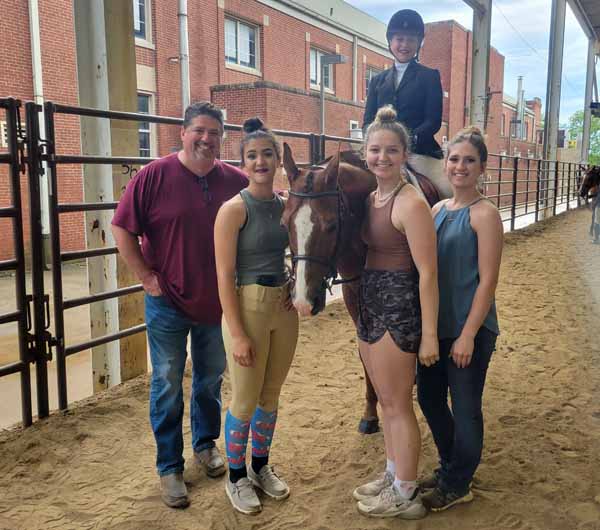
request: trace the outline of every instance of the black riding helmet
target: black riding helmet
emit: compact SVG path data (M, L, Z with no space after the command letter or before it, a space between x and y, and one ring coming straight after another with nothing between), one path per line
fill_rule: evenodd
M386 32L386 37L389 44L394 34L400 31L405 31L414 32L422 41L425 34L425 26L422 18L416 11L409 9L404 9L396 12L391 18L388 24Z

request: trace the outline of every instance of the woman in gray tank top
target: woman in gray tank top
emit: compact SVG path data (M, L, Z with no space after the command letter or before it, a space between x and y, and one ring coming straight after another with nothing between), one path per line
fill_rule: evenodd
M287 275L284 259L288 240L287 230L281 224L281 216L284 208L283 199L273 192L273 184L275 173L280 164L280 146L274 135L264 127L257 117L244 123L245 135L241 143L241 160L250 182L248 188L222 206L215 222L215 250L219 295L223 310L222 330L232 390L232 399L225 420L225 441L230 475L225 485L226 493L236 511L247 514L260 512L262 507L254 488L259 488L267 495L277 500L283 500L289 496L289 487L268 464L269 452L275 428L280 391L292 362L298 335L298 316L290 300ZM246 468L246 452L250 430L252 434L252 463Z
M478 191L478 178L486 171L487 149L480 131L472 127L459 133L449 144L446 173L454 192L453 197L437 204L433 211L438 240L438 277L440 300L438 327L440 361L430 366L419 365L417 373L419 403L427 420L439 453L440 467L420 483L424 489L431 489L421 497L424 504L433 511L441 511L459 503L469 502L474 498L470 488L473 476L481 458L483 439L482 395L488 366L499 332L494 296L498 280L503 241L503 227L498 209ZM451 396L452 412L447 404L448 390Z

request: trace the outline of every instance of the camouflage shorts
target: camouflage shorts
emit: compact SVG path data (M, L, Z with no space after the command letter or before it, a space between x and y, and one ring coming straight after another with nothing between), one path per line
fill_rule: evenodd
M394 342L402 351L413 353L417 353L420 345L421 335L421 315L418 278L417 272L366 270L362 273L359 297L359 313L357 329L359 339L370 344L377 342L388 331Z

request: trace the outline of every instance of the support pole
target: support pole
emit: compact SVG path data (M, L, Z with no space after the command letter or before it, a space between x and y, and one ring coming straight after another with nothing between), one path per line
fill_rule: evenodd
M41 45L40 29L39 8L38 0L29 0L29 24L31 43L33 94L35 103L40 106L44 106L44 98ZM51 250L50 241L49 212L48 189L48 164L44 161L42 165L44 171L40 176L40 193L41 221L43 244L43 262L45 266L49 263L49 258ZM41 132L45 132L45 122L44 113L39 113L39 127Z
M543 158L550 161L557 160L557 146L560 104L562 68L566 7L566 0L552 0L551 23L549 42L549 54L545 117L545 129L543 149ZM540 190L542 203L541 213L543 218L547 217L548 203L549 179L544 179Z
M491 30L492 0L478 0L477 4L473 5L473 43L471 77L470 123L485 132L487 125L487 105L489 77L490 38Z
M590 142L591 120L591 110L590 105L592 101L592 94L595 70L595 53L596 43L593 39L589 39L588 46L587 68L586 77L584 108L583 124L580 161L584 164L588 162Z
M179 48L180 50L179 57L181 81L182 115L190 103L191 96L189 66L189 53L188 30L188 17L187 0L178 0L178 7L179 35Z
M137 111L136 74L132 3L119 0L74 0L80 105L88 107L128 111ZM93 389L95 393L146 371L146 353L145 336L139 335L92 348ZM136 155L138 151L137 122L81 117L82 154L105 156ZM121 328L130 327L130 322L141 323L143 316L143 308L140 296L130 295L121 299L110 299L90 304L91 338L115 333ZM129 175L122 175L122 167L104 165L86 164L84 168L84 197L86 202L111 202L124 191ZM122 262L118 263L115 255L106 255L88 259L88 275L90 294L100 293L138 282L130 274ZM111 209L86 212L86 237L88 249L110 247L115 245L110 226L113 215Z

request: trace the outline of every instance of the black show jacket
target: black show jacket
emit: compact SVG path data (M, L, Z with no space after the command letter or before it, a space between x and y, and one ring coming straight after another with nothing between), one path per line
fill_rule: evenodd
M433 135L440 130L442 117L442 89L439 71L424 66L413 59L406 69L397 90L394 85L394 80L396 72L395 67L390 68L374 77L369 84L368 94L363 121L363 131L373 121L379 108L388 104L393 105L397 112L398 120L408 128L412 140L411 151L417 154L425 155L437 158L442 158L442 150Z

